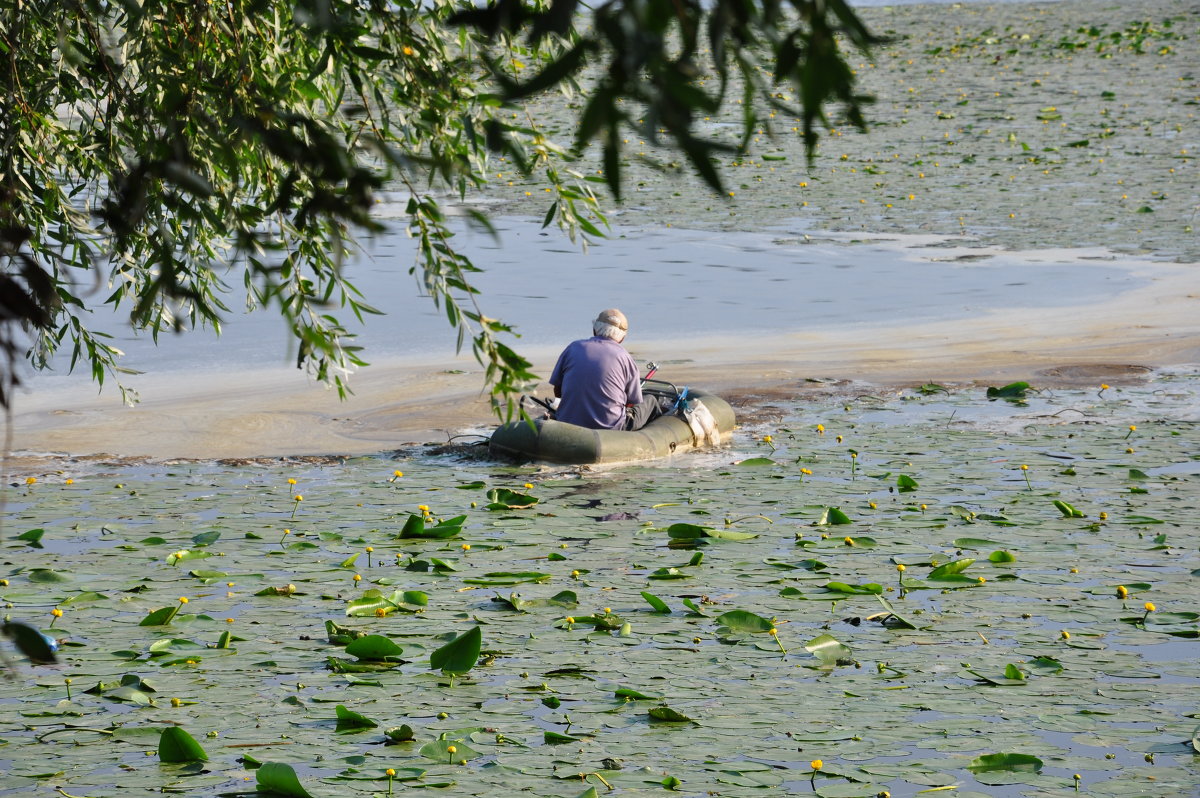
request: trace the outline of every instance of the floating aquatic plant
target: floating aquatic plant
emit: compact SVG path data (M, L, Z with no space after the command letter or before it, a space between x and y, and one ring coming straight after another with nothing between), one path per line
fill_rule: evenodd
M278 475L208 464L164 465L162 479L139 471L137 497L111 487L37 492L24 511L45 534L0 579L0 597L17 607L61 608L54 675L18 656L10 669L22 682L0 684L17 720L0 728L18 785L35 784L43 736L64 742L58 757L124 762L113 737L153 750L167 719L196 735L211 756L191 788L236 791L259 746L272 754L262 789L325 792L340 781L379 790L449 784L466 796L521 790L571 793L551 780L570 776L579 787L682 790L801 789L805 775L824 793L908 791L955 783L985 793L989 784L1065 777L1040 729L1101 736L1114 752L1155 753L1157 778L1191 783L1191 707L1155 675L1191 678L1192 660L1150 661L1143 646L1154 641L1200 639L1186 526L1193 503L1195 429L1167 422L1133 462L1112 447L1111 425L1035 426L1001 435L968 424L945 428L946 409L899 427L828 408L799 408L773 432L776 443L835 411L872 458L867 469L827 468L811 480L790 462L735 469L729 463L763 448L752 435L719 459L579 474L460 462L390 483L373 457L306 472L305 524L279 539ZM537 483L537 506L469 513L484 485ZM1048 453L1076 464L1074 476L1036 466L1038 489L1013 476L1014 462L1042 462ZM1056 770L989 769L993 752L1035 752ZM1087 784L1127 778L1085 752L1070 755ZM1037 413L1098 398L1093 391L1029 397ZM921 398L969 418L980 397L937 393ZM1051 506L1054 501L1107 509L1093 524ZM1009 720L991 723L984 743L974 731L993 711L1000 690ZM165 770L121 776L134 785L170 785ZM654 773L633 765L650 749L671 751ZM823 771L806 773L796 747L824 754ZM744 758L746 740L764 760L792 763L783 769ZM63 776L64 791L90 795L80 777ZM919 498L900 492L899 473L918 483ZM923 754L878 758L879 744ZM609 768L590 753L600 751L627 764ZM925 722L925 707L954 710ZM1053 714L1043 708L1047 688L1057 697ZM78 675L119 669L81 685ZM1179 567L1147 569L1162 556Z

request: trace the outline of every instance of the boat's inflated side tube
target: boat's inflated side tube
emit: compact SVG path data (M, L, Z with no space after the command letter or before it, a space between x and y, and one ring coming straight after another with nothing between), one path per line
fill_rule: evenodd
M674 415L658 417L639 431L594 430L554 420L518 421L503 425L494 432L490 440L490 450L494 454L523 459L568 464L602 464L650 459L693 448L692 430L684 420ZM699 398L712 414L723 437L728 435L736 424L732 407L721 398L698 389L691 389L689 396Z

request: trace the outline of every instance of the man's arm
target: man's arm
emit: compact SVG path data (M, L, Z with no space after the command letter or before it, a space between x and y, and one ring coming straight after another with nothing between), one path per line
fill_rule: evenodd
M553 388L555 398L562 398L562 385L568 365L568 353L571 349L570 344L560 355L554 367L550 376L549 381Z

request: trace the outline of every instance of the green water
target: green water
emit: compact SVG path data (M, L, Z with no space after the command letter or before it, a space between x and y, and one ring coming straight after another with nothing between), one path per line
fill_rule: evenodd
M433 791L446 795L602 795L657 795L673 783L681 795L747 796L816 791L825 796L911 795L936 786L956 796L1075 795L1075 773L1086 795L1193 795L1200 773L1192 736L1200 723L1196 512L1200 497L1199 378L1191 373L1161 376L1143 387L1031 394L1026 406L985 400L981 392L786 403L777 423L742 430L728 449L644 465L603 470L545 469L414 450L389 457L247 465L62 463L63 471L9 487L0 593L12 618L62 638L58 666L32 666L4 642L13 678L0 681L0 795L110 796L157 792L203 795L254 790L257 775L241 758L290 764L313 796L388 794L387 767L397 770L394 792ZM403 650L403 663L368 669L327 638L325 621L392 638ZM470 672L452 679L429 668L430 653L478 625L483 657ZM168 724L179 724L207 750L206 763L160 764L158 738ZM396 538L420 504L436 519L467 515L460 535L443 540ZM374 602L391 610L380 617L346 615L367 589L426 593L428 604ZM973 760L987 754L1026 754L1041 761L1022 770L970 770ZM778 633L722 628L715 618L735 609L755 613ZM486 509L492 487L538 498L530 510ZM379 726L338 731L338 704ZM416 741L385 745L385 729L409 724ZM180 607L169 625L139 626L152 611ZM649 712L663 704L691 721L659 722ZM657 613L643 591L670 609ZM617 697L623 687L650 698ZM1068 518L1055 500L1083 514Z

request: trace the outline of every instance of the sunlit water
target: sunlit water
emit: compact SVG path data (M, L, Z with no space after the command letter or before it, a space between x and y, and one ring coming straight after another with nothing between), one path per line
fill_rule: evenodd
M485 272L475 278L485 314L514 323L523 347L554 346L586 334L598 309L619 306L632 321L631 339L727 336L737 342L787 333L826 330L835 325L914 324L973 317L998 308L1038 308L1086 305L1144 285L1118 258L1098 250L1021 253L966 248L967 243L919 236L864 237L810 232L800 224L765 233L711 232L670 228L615 229L610 238L592 243L586 252L531 220L500 219L497 238L463 229L457 242ZM453 355L454 338L445 318L409 273L415 262L413 244L399 228L363 241L364 252L347 265L345 274L383 314L360 326L348 311L334 312L365 348L367 359L406 356ZM285 326L273 310L229 314L219 339L206 328L179 335L164 332L157 347L148 335L134 335L119 315L100 310L87 323L113 336L113 344L125 352L124 366L157 374L290 365L294 356ZM32 385L51 384L52 375L34 375ZM69 362L65 352L54 364L59 375Z

